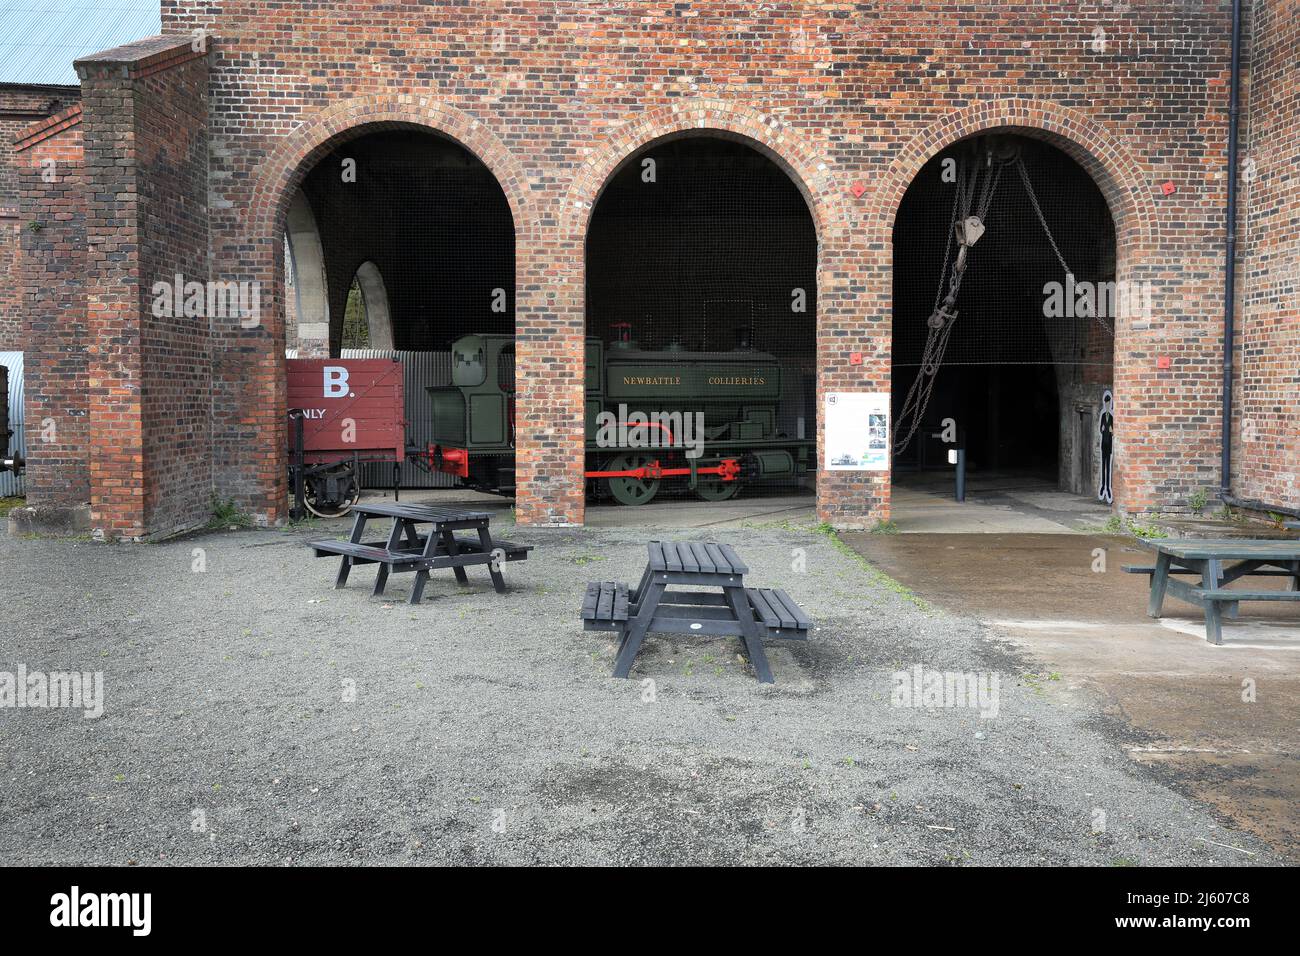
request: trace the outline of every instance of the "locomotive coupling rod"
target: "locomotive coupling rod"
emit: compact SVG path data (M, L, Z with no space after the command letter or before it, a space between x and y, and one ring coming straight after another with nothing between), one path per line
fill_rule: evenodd
M715 466L692 468L664 468L656 461L648 465L633 469L619 470L587 471L584 476L588 479L617 478L621 477L657 480L664 477L674 477L690 475L717 475L724 481L734 480L740 471L739 461L733 459L726 459Z

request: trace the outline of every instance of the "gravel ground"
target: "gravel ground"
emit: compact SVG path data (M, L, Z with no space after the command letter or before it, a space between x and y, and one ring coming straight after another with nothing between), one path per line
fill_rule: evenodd
M317 529L230 532L136 547L0 537L0 669L103 671L105 711L95 720L67 710L0 709L0 862L11 864L547 863L1098 864L1232 864L1276 862L1272 852L1130 762L1094 701L1065 676L1035 674L1036 664L975 622L924 609L825 535L775 526L714 534L738 548L759 585L786 587L818 624L807 644L768 643L777 684L757 685L732 640L649 638L629 682L609 677L614 647L609 635L583 632L577 615L585 580L637 580L651 530L508 530L509 538L537 546L529 561L505 566L510 594L496 597L480 568L461 589L447 571L434 574L421 607L405 605L412 575L390 578L389 600L371 598L372 568L356 569L346 591L331 590L334 561L314 560L303 544ZM975 709L892 707L893 673L918 665L937 670L999 674L999 715L983 719Z

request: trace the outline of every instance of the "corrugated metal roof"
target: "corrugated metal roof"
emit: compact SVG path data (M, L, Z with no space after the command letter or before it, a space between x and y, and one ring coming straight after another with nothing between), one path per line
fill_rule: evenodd
M98 4L91 0L0 0L0 83L77 85L79 80L72 65L75 59L161 32L160 0L104 0Z

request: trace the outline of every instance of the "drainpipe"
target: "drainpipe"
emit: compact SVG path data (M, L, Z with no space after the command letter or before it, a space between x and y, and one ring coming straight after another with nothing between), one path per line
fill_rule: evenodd
M1232 457L1233 369L1237 224L1238 148L1238 129L1240 82L1241 16L1241 0L1233 0L1229 124L1228 134L1224 301L1221 477L1221 497L1225 504L1230 503L1233 496L1231 475Z

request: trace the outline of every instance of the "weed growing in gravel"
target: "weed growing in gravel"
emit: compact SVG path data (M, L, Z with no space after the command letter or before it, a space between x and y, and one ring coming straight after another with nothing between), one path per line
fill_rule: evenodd
M1163 533L1160 527L1154 524L1140 524L1135 521L1126 522L1120 515L1112 515L1104 525L1099 528L1102 532L1110 534L1129 534L1135 537L1144 539L1149 538L1160 537Z
M814 530L826 537L833 547L859 564L869 575L871 582L896 594L928 613L932 611L932 607L912 590L875 567L842 540L838 533L829 523L823 522Z
M211 516L206 527L210 530L214 530L226 528L247 527L251 525L251 520L247 515L240 511L232 500L222 500L214 494L211 499Z
M1153 524L1145 525L1139 524L1135 522L1131 522L1129 526L1129 531L1135 536L1143 539L1160 537L1162 532L1159 526Z
M7 516L9 512L15 508L25 505L25 498L21 497L0 497L0 517Z

